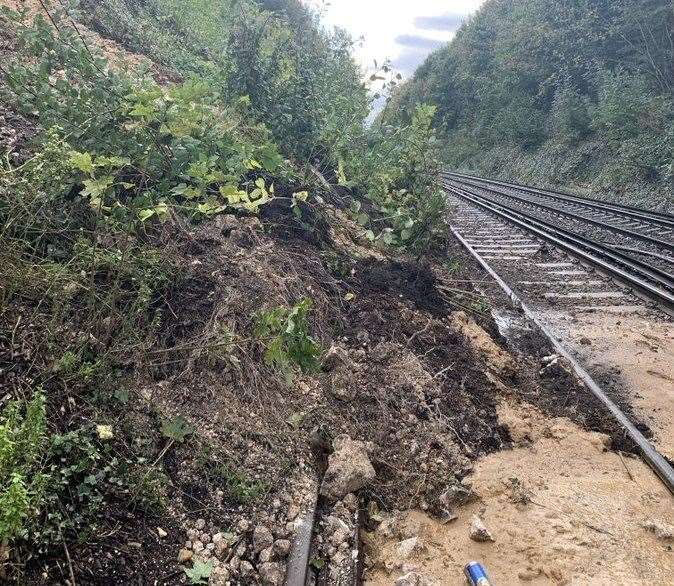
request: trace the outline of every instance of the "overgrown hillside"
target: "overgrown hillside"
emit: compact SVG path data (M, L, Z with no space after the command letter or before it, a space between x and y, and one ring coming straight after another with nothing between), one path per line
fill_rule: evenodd
M465 285L452 286L453 265L444 261L444 199L438 185L432 107L420 107L409 123L369 132L364 126L369 101L345 35L325 32L299 2L107 1L78 3L3 0L0 36L0 578L17 584L187 583L281 584L288 551L292 505L306 493L304 482L319 472L333 438L343 434L382 445L381 460L401 462L401 472L394 476L379 464L378 494L385 506L439 492L433 481L411 489L416 467L402 444L384 441L397 430L398 412L416 412L418 387L409 382L409 364L425 356L416 373L426 379L457 361L414 335L432 321L460 355L460 363L480 392L492 387L458 334L440 323L451 307L462 307L479 318L485 313L480 299ZM479 408L462 385L446 380L457 392L444 408L455 426L494 421L493 408L464 423ZM475 452L500 446L498 431L487 423L471 439ZM420 419L403 432L431 443L432 435ZM273 541L261 551L252 537L255 527L265 526ZM448 455L438 466L454 470ZM400 397L392 401L386 392L393 387Z
M588 188L597 196L663 209L672 206L674 118L672 91L674 84L674 10L670 0L490 0L459 30L453 42L430 56L387 108L385 119L405 119L419 101L438 105L437 126L444 139L444 156L449 167L525 181Z

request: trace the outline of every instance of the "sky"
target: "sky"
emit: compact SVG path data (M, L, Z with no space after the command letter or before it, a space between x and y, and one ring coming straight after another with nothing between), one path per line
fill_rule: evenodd
M332 0L328 3L321 0L306 0L311 5L322 7L323 21L327 26L338 26L347 30L354 39L363 39L356 49L355 56L365 70L370 73L374 68L374 59L380 64L386 59L390 60L394 68L408 78L432 51L449 42L464 19L480 7L484 0Z

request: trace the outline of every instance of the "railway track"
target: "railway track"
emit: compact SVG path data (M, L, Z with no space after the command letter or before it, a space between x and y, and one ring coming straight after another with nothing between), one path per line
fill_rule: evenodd
M625 431L639 448L644 458L674 494L674 469L595 381L576 354L568 349L556 332L560 313L563 320L581 320L584 312L620 313L641 312L663 307L671 315L674 311L674 261L669 254L674 248L674 216L584 200L575 196L535 188L447 172L444 176L448 197L456 205L451 227L454 234L512 300L552 343L558 354L566 358L589 391L603 403L608 413ZM628 245L615 245L618 240Z
M471 221L476 228L484 221L501 223L519 230L527 237L532 238L529 245L546 242L601 272L605 275L658 303L670 312L674 312L674 216L589 200L568 194L454 173L445 173L444 177L446 190L461 202L470 204L463 220L464 230L470 230ZM487 217L470 217L471 209L487 212Z

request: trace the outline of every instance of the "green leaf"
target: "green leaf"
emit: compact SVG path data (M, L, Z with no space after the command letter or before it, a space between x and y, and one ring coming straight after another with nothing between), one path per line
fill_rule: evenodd
M212 216L220 213L226 210L228 206L219 204L216 200L210 200L209 201L202 203L197 206L197 211L207 216Z
M388 245L392 245L396 243L397 239L395 235L391 231L387 231L383 233L382 239L384 243Z
M119 389L114 392L114 396L116 400L125 405L129 402L130 398L130 394L128 390L124 389Z
M239 203L248 199L247 193L241 190L235 185L226 185L220 187L219 190L220 194L227 199L230 205L234 205Z
M365 236L370 242L374 242L375 238L376 238L374 233L372 230L368 230L367 232L366 230Z
M361 226L367 226L370 220L369 216L367 214L361 213L356 216L356 219L357 223Z
M149 219L155 215L155 210L153 209L142 209L144 210L139 210L138 215L139 219L143 222L147 221Z
M271 144L266 144L257 151L257 155L260 159L262 164L267 171L273 174L283 162L283 157L278 152L275 145Z
M191 584L206 584L213 570L213 564L209 562L207 563L199 560L195 560L192 569L184 568L185 573Z
M154 109L152 106L145 104L141 104L139 103L134 106L128 114L133 117L149 119L154 115Z
M165 438L171 439L179 443L183 442L187 436L191 435L194 431L194 429L183 416L179 415L172 419L163 419L161 423L161 431Z
M115 179L111 176L106 176L99 179L91 179L83 181L84 188L81 193L82 195L91 197L92 199L97 198L101 198L113 183Z
M82 152L72 151L69 160L69 164L73 167L89 175L93 175L93 168L94 170L91 154L87 152Z

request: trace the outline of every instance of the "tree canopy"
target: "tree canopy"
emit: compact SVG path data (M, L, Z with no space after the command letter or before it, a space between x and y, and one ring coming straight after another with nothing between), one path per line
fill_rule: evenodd
M532 176L534 166L544 169L537 176L562 182L598 178L602 185L627 186L636 183L665 184L671 174L672 92L674 85L674 11L670 0L490 0L461 27L453 41L430 56L411 80L400 89L387 111L388 117L404 119L417 102L432 102L438 106L438 126L447 141L446 159L451 166L465 166L496 173L495 160L503 163L526 160L521 171Z

